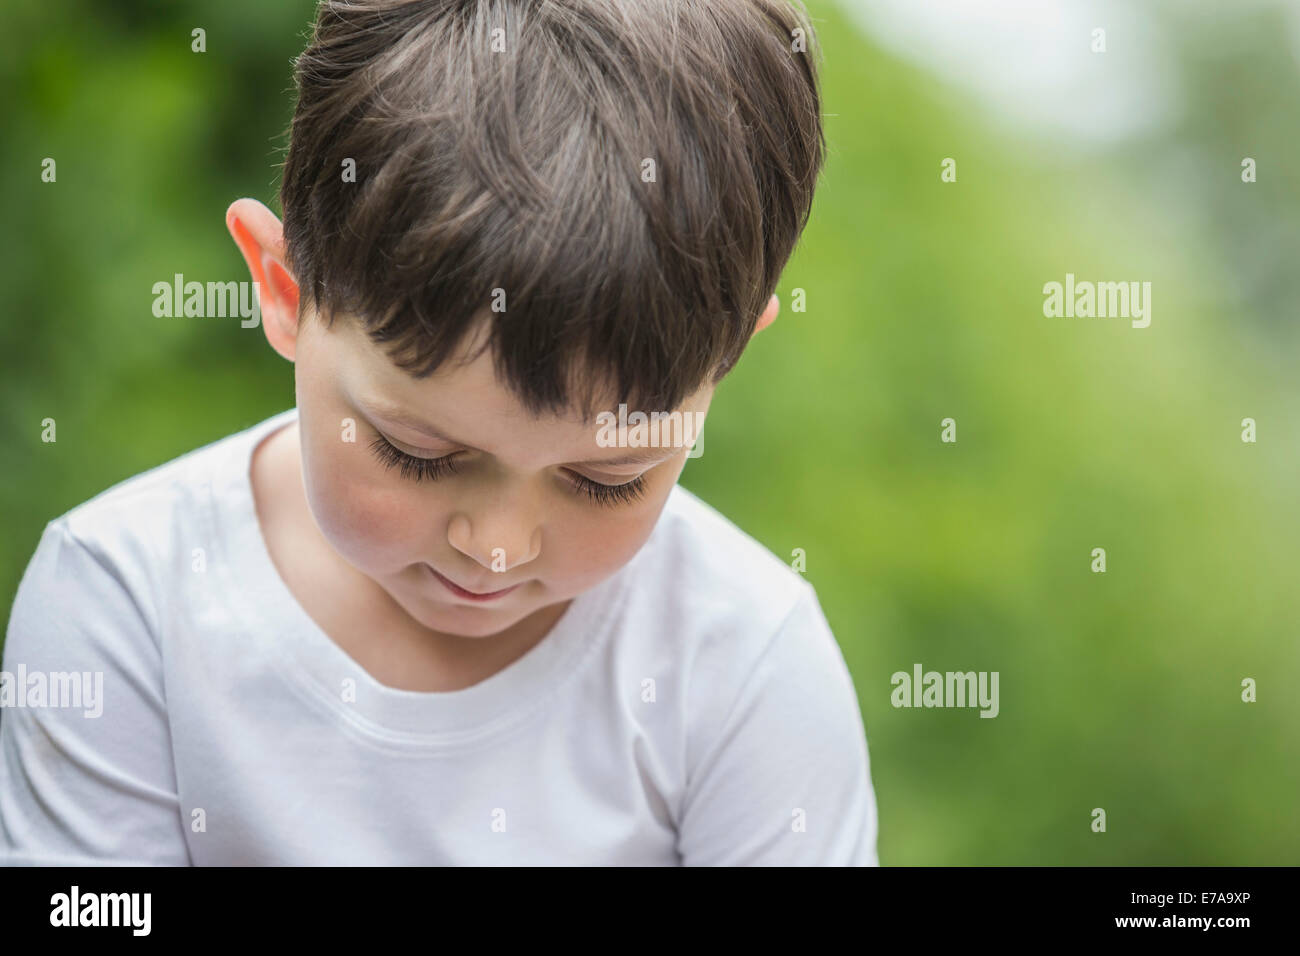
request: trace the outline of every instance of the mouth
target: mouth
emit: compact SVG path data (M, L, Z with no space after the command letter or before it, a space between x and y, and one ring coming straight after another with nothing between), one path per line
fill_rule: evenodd
M517 588L518 584L503 589L486 592L473 591L462 587L444 576L431 566L426 563L424 567L439 584L456 597L475 602L489 602L505 596Z

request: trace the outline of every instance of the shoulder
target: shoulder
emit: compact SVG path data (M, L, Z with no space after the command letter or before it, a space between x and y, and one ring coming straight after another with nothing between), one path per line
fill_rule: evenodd
M649 543L647 560L639 565L631 613L653 629L646 653L666 668L676 668L684 738L673 745L683 773L683 788L676 812L679 854L687 865L771 864L780 865L871 864L875 862L876 814L864 725L852 676L812 585L770 551L692 493L682 489L669 504Z
M133 532L135 537L159 540L163 531L172 526L177 516L195 511L206 502L219 483L239 478L238 468L247 469L252 439L272 422L289 414L282 414L210 442L115 484L56 518L53 522L62 524L73 538L88 545L109 543Z
M255 435L287 412L211 442L115 484L47 522L19 588L27 598L61 594L70 602L89 585L77 570L114 581L118 588L130 595L144 621L154 626L157 620L156 601L167 600L170 579L189 568L194 549L204 547L211 526L219 520L214 510L223 490L247 478L248 458Z
M675 486L647 546L643 571L672 581L684 603L695 617L721 615L731 619L740 618L753 625L775 624L812 590L805 580L780 558L705 501L680 485Z
M670 497L662 517L634 569L636 581L629 611L638 620L655 622L656 639L670 647L674 666L683 669L688 717L699 747L687 747L697 757L708 739L718 732L749 689L764 681L780 683L781 699L816 706L830 695L840 701L855 700L846 664L811 584L777 556L696 495L678 486Z
M247 482L252 448L257 439L296 415L296 409L290 409L190 451L118 483L73 508L54 521L62 524L74 539L91 548L109 548L135 542L165 542L178 526L187 527L192 523L187 518L201 512L215 497Z

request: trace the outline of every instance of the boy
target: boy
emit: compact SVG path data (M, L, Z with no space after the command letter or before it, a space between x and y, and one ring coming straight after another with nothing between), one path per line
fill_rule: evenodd
M288 864L875 865L876 810L863 725L851 679L810 584L677 482L695 434L687 427L647 431L639 422L701 422L717 383L779 307L772 292L807 217L824 147L807 15L777 0L566 0L556 3L327 0L296 70L299 95L280 194L286 222L248 198L231 205L226 222L258 287L267 341L295 366L296 407L114 487L48 524L14 600L3 668L38 683L102 673L102 714L31 702L0 712L0 863Z

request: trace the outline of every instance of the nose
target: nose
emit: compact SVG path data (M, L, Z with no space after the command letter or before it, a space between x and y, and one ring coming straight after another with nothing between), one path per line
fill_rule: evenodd
M510 502L495 496L476 507L459 509L449 521L447 534L449 545L493 572L506 572L536 559L540 552L541 528L525 501Z

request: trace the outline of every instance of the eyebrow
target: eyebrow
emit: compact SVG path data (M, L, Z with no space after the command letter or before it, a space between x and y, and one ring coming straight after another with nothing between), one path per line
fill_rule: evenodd
M384 404L370 403L360 403L375 417L381 418L433 439L464 447L471 450L481 451L468 443L454 438L398 408ZM679 449L669 448L630 453L604 459L593 459L570 463L574 464L599 466L601 465L612 466L634 464L657 464L672 456ZM599 427L594 423L590 423L593 429Z

